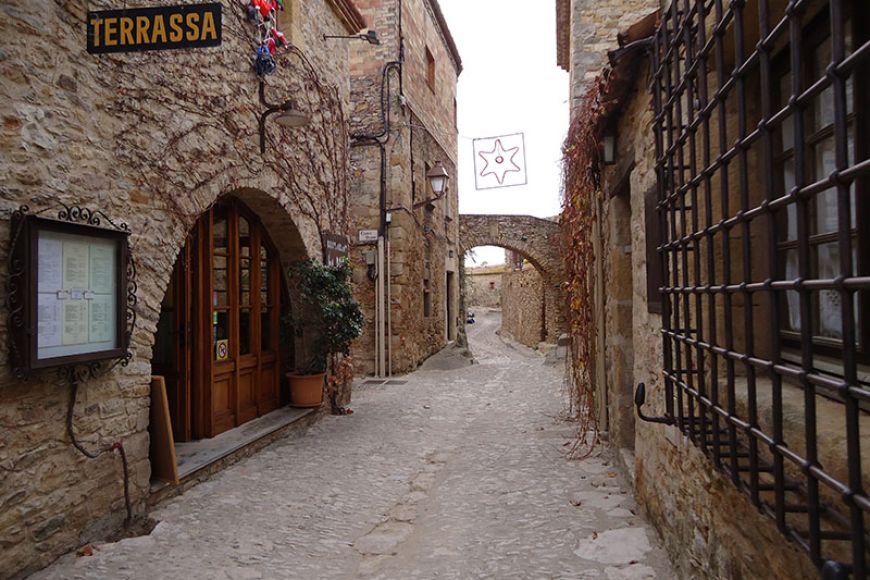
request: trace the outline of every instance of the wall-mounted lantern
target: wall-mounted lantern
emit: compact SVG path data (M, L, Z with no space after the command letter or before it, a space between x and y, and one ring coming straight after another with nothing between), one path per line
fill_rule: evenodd
M431 188L436 197L440 197L445 193L449 179L449 175L446 170L442 162L438 161L427 173L427 177Z
M603 163L606 165L610 165L616 163L616 134L612 129L608 129L604 133L601 140L601 151Z
M290 98L281 104L272 104L266 101L264 92L265 82L260 80L259 87L260 103L268 108L260 115L259 122L260 149L261 153L265 153L266 137L266 120L268 116L275 114L275 123L284 127L295 128L301 127L310 123L310 118L308 114L298 109L296 102Z

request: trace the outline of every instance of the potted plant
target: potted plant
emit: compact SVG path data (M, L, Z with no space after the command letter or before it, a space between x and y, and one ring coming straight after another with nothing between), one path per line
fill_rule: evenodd
M330 364L334 365L339 355L348 355L352 341L362 333L364 318L359 304L354 300L350 284L351 268L348 260L344 259L334 266L328 266L311 259L294 264L290 269L290 280L299 301L296 317L290 322L298 335L305 328L310 328L313 333L305 351L307 355L300 357L295 371L287 374L290 385L291 405L297 407L319 407L322 403L325 376Z

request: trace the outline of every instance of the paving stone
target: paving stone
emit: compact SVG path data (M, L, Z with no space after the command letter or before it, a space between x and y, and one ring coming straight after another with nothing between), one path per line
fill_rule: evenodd
M160 521L150 536L95 546L92 557L65 556L49 568L33 576L33 580L158 579L391 579L547 578L616 580L675 577L653 530L631 510L635 504L605 447L585 460L568 460L563 444L573 439L573 425L562 420L561 368L548 365L540 354L497 337L498 314L485 314L470 331L471 346L481 364L449 370L421 370L407 376L407 385L364 385L355 390L352 416L327 417L305 433L281 440L155 509L151 516ZM430 420L436 409L440 421Z

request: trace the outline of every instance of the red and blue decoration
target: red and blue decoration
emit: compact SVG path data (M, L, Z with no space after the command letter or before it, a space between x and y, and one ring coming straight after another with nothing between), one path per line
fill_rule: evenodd
M277 29L277 12L284 9L284 0L250 0L246 8L249 19L256 24L258 32L258 45L254 60L254 67L257 75L261 77L274 73L277 67L274 57L278 49L287 46L288 42L285 35Z

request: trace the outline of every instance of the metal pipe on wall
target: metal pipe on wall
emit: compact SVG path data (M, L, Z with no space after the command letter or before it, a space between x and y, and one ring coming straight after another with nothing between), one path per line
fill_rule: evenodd
M389 236L389 231L391 224L389 221L387 225L386 250L386 307L387 329L386 335L387 347L387 376L392 377L392 324L391 315L392 311L391 290L391 246Z
M385 252L384 235L378 237L378 265L377 292L378 332L379 343L378 356L378 376L381 377L385 376L385 324L384 299L385 293L384 256Z

